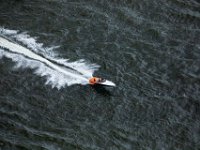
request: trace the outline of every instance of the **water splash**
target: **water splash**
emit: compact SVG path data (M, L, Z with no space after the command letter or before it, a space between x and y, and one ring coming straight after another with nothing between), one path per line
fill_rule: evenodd
M59 46L45 48L42 43L37 43L36 38L32 37L25 32L19 33L19 31L0 28L0 58L4 56L13 60L16 64L15 68L30 68L35 70L34 73L47 79L46 84L52 85L52 87L56 87L59 89L67 85L69 86L75 84L84 84L82 85L88 84L88 78L92 77L93 72L99 68L99 66L95 64L91 64L87 63L82 59L74 62L69 62L69 59L57 58L56 54L53 50ZM24 47L18 43L21 43L27 47ZM18 41L17 42L12 41Z

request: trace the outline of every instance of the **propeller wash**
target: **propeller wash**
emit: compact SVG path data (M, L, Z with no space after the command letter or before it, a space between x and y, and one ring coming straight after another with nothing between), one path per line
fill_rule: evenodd
M52 87L56 87L59 89L62 87L69 86L75 84L81 84L83 85L88 84L88 79L91 78L94 71L98 70L99 66L95 64L90 64L86 63L83 59L70 63L68 59L58 58L55 51L52 51L59 47L58 46L45 48L42 43L37 43L35 38L31 37L25 32L20 33L19 31L0 28L0 58L5 57L9 58L16 63L15 68L29 68L34 69L34 73L47 79L46 84L50 84ZM17 43L21 43L26 46L23 46Z

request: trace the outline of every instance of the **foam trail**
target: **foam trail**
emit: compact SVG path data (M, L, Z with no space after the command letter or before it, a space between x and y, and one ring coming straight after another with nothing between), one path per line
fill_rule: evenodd
M37 43L35 39L30 37L27 33L22 33L18 34L18 32L19 31L2 29L0 27L2 36L6 36L6 38L2 37L0 37L0 58L4 56L11 59L17 63L17 64L16 68L21 67L25 68L29 67L30 68L35 69L35 73L41 76L46 76L47 78L47 84L51 84L53 88L54 87L60 88L66 86L64 85L81 84L88 84L88 78L92 76L93 72L98 69L99 66L94 64L86 64L83 59L75 62L70 62L69 63L67 59L58 59L54 57L51 57L55 54L49 49L54 49L52 48L47 48L45 49L41 43ZM9 39L14 39L21 42L31 49L31 50L11 41L7 39L7 36L9 36ZM51 51L51 56L49 53L47 56L43 57L44 55L47 50ZM42 56L37 53L41 53L43 56Z

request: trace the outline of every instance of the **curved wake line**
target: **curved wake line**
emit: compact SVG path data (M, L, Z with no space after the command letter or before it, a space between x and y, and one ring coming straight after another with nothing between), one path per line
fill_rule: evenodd
M92 76L93 72L99 68L99 66L94 64L86 64L83 59L78 61L72 62L68 62L68 59L58 59L54 57L48 55L46 52L47 49L43 48L41 43L36 43L35 39L30 37L30 36L25 33L18 34L18 32L19 31L2 29L0 27L1 31L3 37L0 36L0 58L4 56L13 60L17 64L16 68L23 67L21 68L26 68L28 67L34 69L36 74L42 76L46 76L47 80L46 84L51 84L53 88L54 87L60 88L66 86L64 85L80 84L84 84L82 85L88 84L88 79ZM15 40L22 42L22 43L28 47L28 48L22 46L17 43L10 41L10 38L15 38ZM43 54L42 55L42 56L38 54L39 53ZM9 41L7 38L8 35Z
M11 51L17 53L21 54L32 59L37 60L44 63L50 67L51 67L56 70L65 74L71 76L82 79L84 81L88 82L88 79L85 78L79 75L74 74L70 72L68 72L64 70L58 66L54 64L48 60L40 56L25 48L20 45L19 45L12 43L9 41L1 37L0 38L0 46L3 46L1 47L6 48Z

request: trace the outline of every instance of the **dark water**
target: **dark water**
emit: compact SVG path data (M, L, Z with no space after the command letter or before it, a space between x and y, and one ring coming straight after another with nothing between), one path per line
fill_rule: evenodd
M95 74L110 79L116 83L117 87L112 89L94 88L89 86L75 85L58 90L45 84L45 79L35 75L31 69L24 69L12 70L14 62L6 58L0 59L0 150L31 149L46 149L50 150L69 149L83 149L88 150L95 149L166 150L200 150L200 2L196 0L112 0L78 1L56 0L31 1L27 0L0 0L0 26L10 29L26 31L32 36L37 36L38 40L48 46L55 45L61 45L56 51L63 57L74 60L83 59L102 66Z

